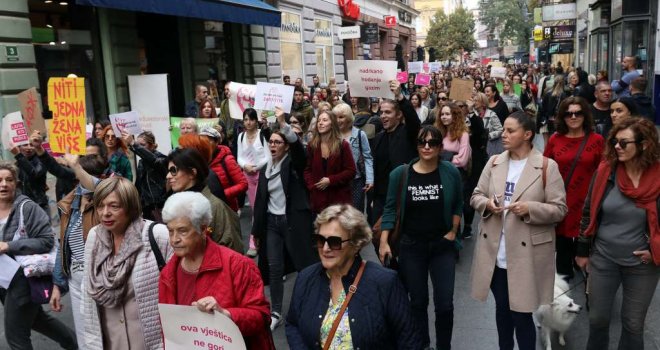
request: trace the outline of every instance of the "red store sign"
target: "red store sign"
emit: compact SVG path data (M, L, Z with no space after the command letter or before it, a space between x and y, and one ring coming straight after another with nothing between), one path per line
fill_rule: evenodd
M338 4L339 6L342 10L343 14L347 17L357 20L359 19L360 12L360 8L358 4L353 3L353 0L338 0Z

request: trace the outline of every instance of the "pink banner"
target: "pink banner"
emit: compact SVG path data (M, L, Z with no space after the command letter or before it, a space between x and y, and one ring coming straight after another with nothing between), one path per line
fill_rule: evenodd
M415 80L415 85L426 86L430 84L431 76L428 74L420 73L416 75Z
M397 75L397 81L403 84L407 83L408 79L408 72L406 71L402 71L404 72L398 72Z

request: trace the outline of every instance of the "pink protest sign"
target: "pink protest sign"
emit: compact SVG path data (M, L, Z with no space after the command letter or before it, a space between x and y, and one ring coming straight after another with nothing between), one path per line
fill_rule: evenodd
M20 112L13 112L6 115L2 120L2 143L4 148L8 150L15 146L25 145L29 143L28 138L28 132Z
M420 73L416 75L415 80L415 85L419 85L424 86L431 84L430 83L431 78L429 74Z
M406 71L402 71L404 72L398 72L396 78L399 83L403 84L407 83L408 79L408 72Z

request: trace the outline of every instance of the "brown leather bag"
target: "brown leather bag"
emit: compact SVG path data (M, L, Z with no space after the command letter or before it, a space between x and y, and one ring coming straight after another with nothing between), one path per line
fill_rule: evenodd
M401 233L400 230L401 220L401 204L403 199L402 196L403 187L407 181L409 166L405 165L399 180L397 192L396 205L396 219L394 228L389 232L388 243L392 251L392 258L397 257L398 255L398 244ZM382 215L374 225L372 229L373 234L372 238L372 242L375 248L377 254L378 254L381 236L382 232L381 228L382 220Z

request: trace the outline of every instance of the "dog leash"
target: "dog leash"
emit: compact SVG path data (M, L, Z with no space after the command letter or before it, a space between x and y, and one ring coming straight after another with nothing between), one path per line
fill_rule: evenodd
M576 283L570 288L559 295L553 298L553 300L555 300L560 297L564 295L578 287L581 283L585 283L585 287L586 285L587 278L583 275L583 279L580 281ZM585 288L585 293L588 297L588 293L586 293L586 289Z

